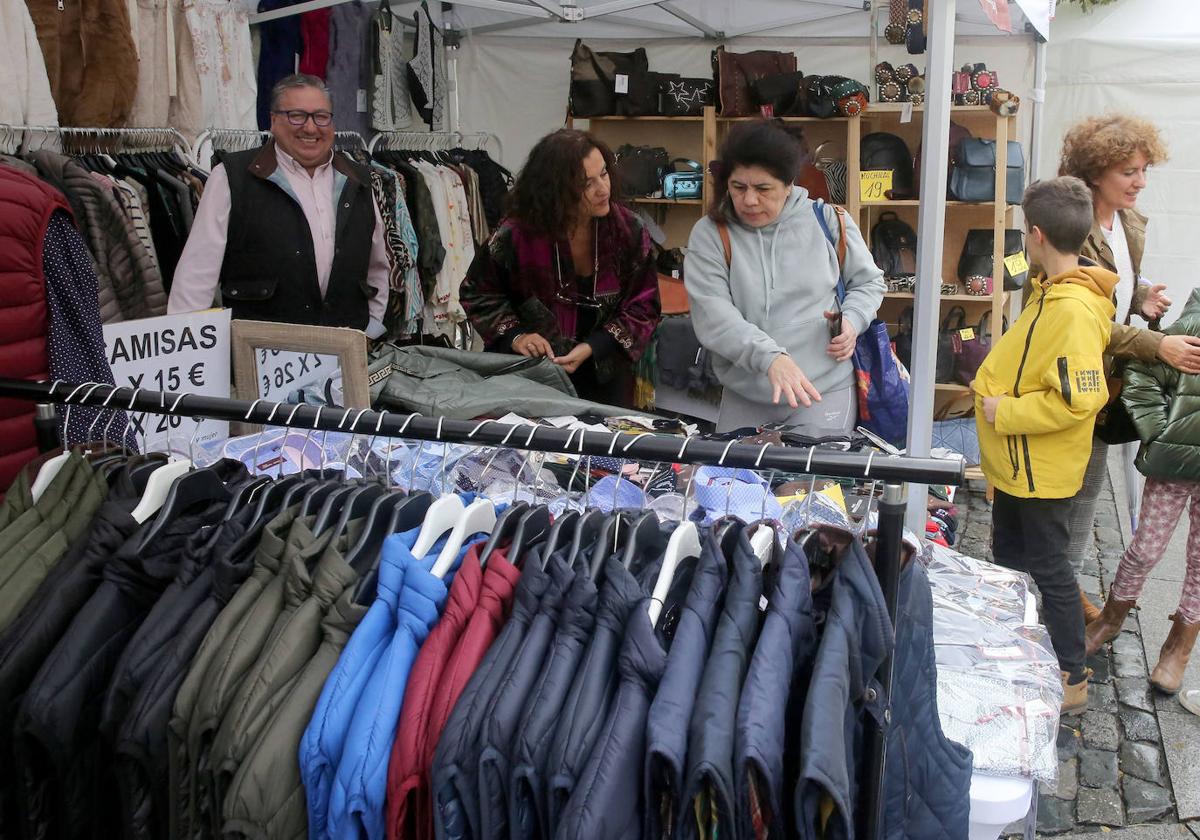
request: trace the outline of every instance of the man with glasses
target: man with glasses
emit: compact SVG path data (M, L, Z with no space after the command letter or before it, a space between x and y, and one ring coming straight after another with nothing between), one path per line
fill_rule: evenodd
M320 78L299 74L284 78L273 88L271 100L271 139L258 149L227 154L209 177L170 290L168 313L187 312L210 307L219 288L223 305L232 309L235 318L357 328L379 338L389 293L389 263L383 226L372 193L369 171L333 150L335 128L329 94Z

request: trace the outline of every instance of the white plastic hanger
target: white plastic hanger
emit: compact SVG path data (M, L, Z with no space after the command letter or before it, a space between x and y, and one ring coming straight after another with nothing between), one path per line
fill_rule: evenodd
M653 590L648 611L651 626L655 626L665 604L677 567L687 558L700 556L701 546L698 527L695 523L685 520L673 531L665 549L662 565ZM684 492L684 510L690 495L695 473L695 466ZM692 439L687 437L684 441L676 460L681 462Z
M170 434L168 430L168 461L149 476L146 488L138 504L130 514L132 518L140 524L145 522L162 507L175 480L190 471L194 465L190 458L170 457ZM173 414L185 395L180 394L169 411Z
M759 559L761 566L765 567L771 560L773 553L773 544L776 536L774 526L766 521L766 501L775 472L773 471L767 481L760 513L760 523L750 538L750 543L755 556ZM755 463L755 468L758 469L763 455L768 447L772 445L769 441L762 448Z
M68 440L70 411L71 406L70 401L78 391L88 386L86 383L76 387L67 397L65 401L66 407L63 429L63 452L47 461L39 470L31 487L31 495L34 503L41 499L46 490L71 457L70 445ZM89 395L104 383L93 384L87 395ZM56 380L50 391L51 396L61 380Z
M453 493L448 494L444 493L433 502L427 512L412 553L414 557L421 558L428 554L440 537L452 531L466 510L461 497ZM412 491L417 467L424 445L422 441L414 458L413 467L410 475L409 490ZM398 434L402 434L415 414L408 417ZM440 441L442 418L438 419L437 437Z

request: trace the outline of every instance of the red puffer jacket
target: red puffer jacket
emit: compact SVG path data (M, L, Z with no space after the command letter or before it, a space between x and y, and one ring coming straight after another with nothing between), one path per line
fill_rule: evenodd
M71 211L61 193L37 179L0 164L0 376L33 379L48 379L47 337L49 321L42 261L44 236L52 213L59 209ZM34 405L25 401L0 399L0 493L8 487L22 465L38 455L33 423Z

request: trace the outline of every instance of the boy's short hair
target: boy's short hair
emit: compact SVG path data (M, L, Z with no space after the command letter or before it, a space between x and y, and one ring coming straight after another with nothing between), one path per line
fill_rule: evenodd
M1028 228L1038 227L1055 250L1065 254L1079 254L1093 224L1094 214L1092 193L1081 179L1071 176L1061 176L1051 179L1036 181L1027 188L1023 196L1022 207Z

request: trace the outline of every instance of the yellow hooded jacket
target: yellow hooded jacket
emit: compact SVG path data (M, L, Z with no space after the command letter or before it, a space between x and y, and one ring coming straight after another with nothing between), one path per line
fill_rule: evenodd
M991 349L974 380L977 425L983 472L996 489L1019 498L1059 499L1072 497L1080 488L1090 455L1095 416L1108 401L1102 356L1108 344L1115 310L1112 294L1118 275L1090 264L1047 279L1039 276L1033 293L1015 324ZM995 425L986 422L982 406L983 397L1006 395L997 408Z

